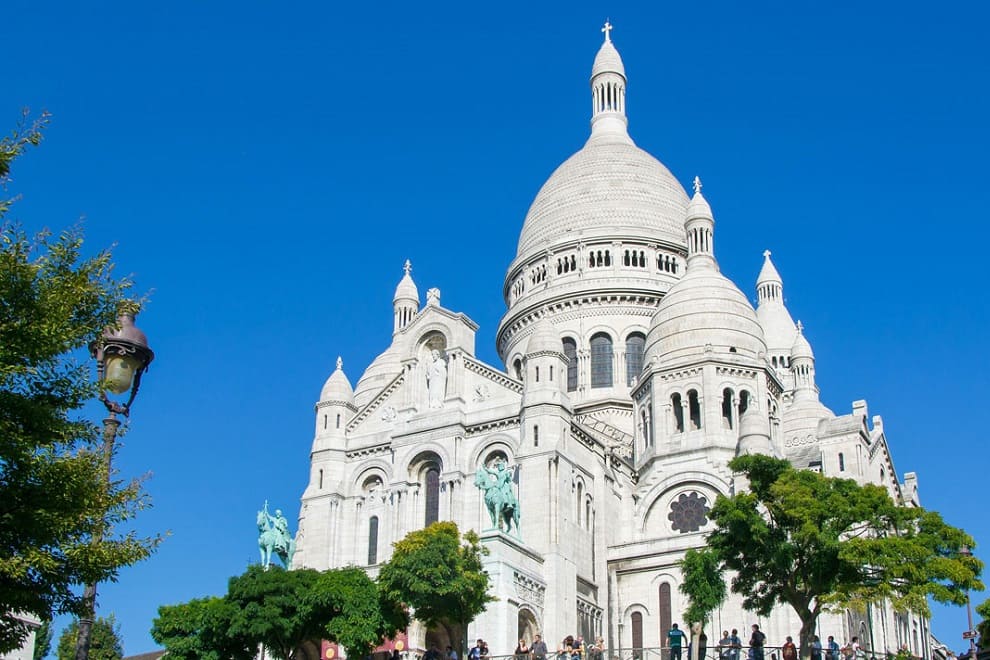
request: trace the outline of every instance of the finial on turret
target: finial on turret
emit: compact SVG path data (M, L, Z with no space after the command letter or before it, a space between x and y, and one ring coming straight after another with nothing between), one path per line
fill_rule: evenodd
M411 261L407 259L405 262L404 267L404 271L406 275L409 275L412 268L411 263Z
M338 370L342 370L343 361L341 356L338 356L336 362L336 369Z
M771 251L768 249L767 249L763 252L763 256L768 259L771 255Z
M611 41L610 37L610 33L613 28L612 24L611 24L607 18L601 31L605 36L605 42L609 42Z
M796 328L798 332L798 334L803 334L803 327L804 327L801 321L799 319L796 324Z
M700 177L696 176L693 181L694 193L699 195L703 186Z

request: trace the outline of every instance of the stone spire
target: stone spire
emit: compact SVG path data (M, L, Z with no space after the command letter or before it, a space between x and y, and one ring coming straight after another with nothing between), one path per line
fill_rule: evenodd
M796 325L797 334L791 350L791 370L794 380L794 401L805 400L818 400L818 392L815 380L815 364L814 355L810 344L803 334L803 325L799 320Z
M765 250L763 254L765 258L765 260L757 280L758 305L762 305L769 302L779 302L783 304L782 284L782 279L770 258L771 254L770 250Z
M397 286L393 299L394 321L394 328L393 333L397 333L408 325L418 313L420 304L418 290L411 276L411 262L407 259L404 265L404 275Z
M594 61L591 78L591 86L593 103L592 134L611 133L626 134L625 96L626 80L623 62L610 37L613 27L607 20L602 30L605 37Z
M689 270L703 268L719 270L714 254L714 218L709 204L701 193L702 185L700 178L696 176L694 180L694 194L687 208L685 227L687 235L688 253L687 266Z

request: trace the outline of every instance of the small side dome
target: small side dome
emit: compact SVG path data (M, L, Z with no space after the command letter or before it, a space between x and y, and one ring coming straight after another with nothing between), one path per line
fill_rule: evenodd
M752 436L759 436L769 439L771 432L769 420L756 406L749 406L740 418L739 435L740 439Z
M624 66L620 55L609 38L600 47L594 61L591 75L592 79L601 74L606 73L615 73L625 78Z
M691 219L698 218L713 219L713 213L709 204L700 191L701 186L699 177L695 177L695 193L692 197L687 207L686 220L690 221Z
M354 401L354 393L350 383L342 369L342 359L338 356L336 365L336 369L326 381L321 391L320 400L323 401L341 402L353 405Z
M555 329L552 323L547 316L543 316L536 323L532 334L527 345L526 355L549 352L554 353L563 354L563 349L561 340L559 334Z
M791 359L793 360L801 358L814 359L814 355L810 344L803 334L803 326L800 321L796 324L797 334L791 349Z
M756 361L766 350L764 335L753 308L745 296L731 281L715 269L689 269L685 276L673 286L657 307L647 339L646 361L662 365L710 351L719 354Z
M410 275L411 267L411 262L407 260L404 267L405 273L398 284L393 298L393 302L404 300L415 301L418 306L419 300L419 296L418 289Z
M354 393L355 405L359 408L363 407L393 379L401 372L402 368L400 354L393 344L376 358L366 370L357 383Z

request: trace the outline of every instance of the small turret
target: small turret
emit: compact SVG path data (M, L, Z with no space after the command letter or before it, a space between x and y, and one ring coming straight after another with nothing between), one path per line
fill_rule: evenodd
M602 30L605 37L593 64L591 83L593 101L592 136L604 133L625 135L627 123L625 111L625 91L627 82L621 57L611 41L610 34L613 27L607 20Z
M541 434L545 445L560 438L565 429L569 428L570 402L566 390L567 361L559 335L546 313L536 322L524 355L523 366L525 373L521 415L523 422L522 442L533 448L539 447Z
M718 266L714 255L714 220L711 208L707 201L701 193L702 185L700 178L696 176L694 180L694 194L687 208L685 227L687 233L688 251L688 269L708 268L718 270Z
M756 405L750 405L740 418L739 431L739 438L737 450L737 455L761 454L766 455L773 455L771 440L771 432L769 420L765 414L759 410Z
M418 290L410 274L412 268L410 260L406 260L404 267L405 274L398 284L393 298L394 320L394 327L393 334L397 333L408 325L418 313L420 304Z
M815 381L815 364L814 355L810 344L803 334L803 325L799 320L796 325L797 334L791 350L791 371L794 381L794 401L807 400L818 400L818 393Z
M342 368L342 358L337 357L336 369L326 381L321 391L320 400L316 406L316 438L313 451L326 448L338 441L342 441L346 436L346 425L353 414L357 409L354 402L354 395L351 385Z

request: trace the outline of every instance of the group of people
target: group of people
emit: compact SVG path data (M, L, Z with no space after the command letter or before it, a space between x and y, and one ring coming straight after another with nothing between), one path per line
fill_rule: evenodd
M604 660L604 641L602 637L597 637L593 643L586 643L583 636L568 635L561 641L555 653L550 652L545 641L540 634L536 634L531 645L524 639L520 639L513 653L515 660ZM468 660L484 660L481 656L473 658L469 655Z
M812 660L862 660L867 656L860 646L857 636L852 637L851 641L841 646L836 642L833 636L828 636L827 641L824 645L816 634L812 638L810 655ZM743 645L736 629L732 629L731 633L727 630L723 631L722 636L718 643L718 660L739 660ZM747 646L747 660L765 660L766 636L755 623L752 627L752 633ZM787 636L785 641L780 647L781 660L798 660L799 650L791 636ZM680 650L679 645L675 656L673 643L671 640L671 660L680 660ZM703 641L700 656L704 657L706 650ZM677 629L677 624L673 624L672 633ZM679 638L683 638L683 632L680 632Z

